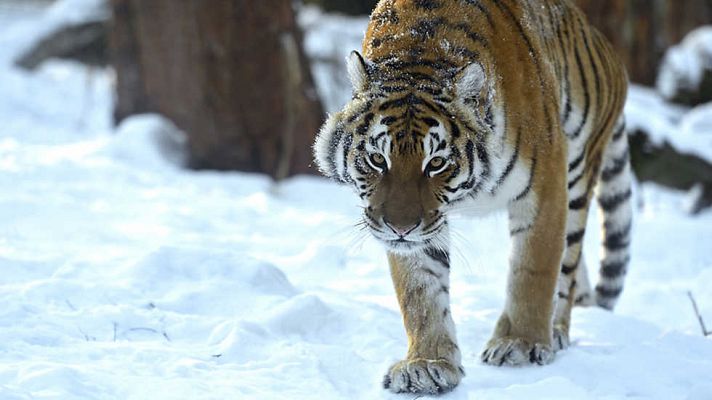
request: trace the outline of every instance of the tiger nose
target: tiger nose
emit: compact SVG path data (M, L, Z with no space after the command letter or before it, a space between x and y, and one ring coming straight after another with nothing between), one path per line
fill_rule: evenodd
M406 226L403 226L399 224L395 224L389 221L384 218L383 221L386 226L395 234L402 238L406 236L412 232L421 224L421 219L417 223Z

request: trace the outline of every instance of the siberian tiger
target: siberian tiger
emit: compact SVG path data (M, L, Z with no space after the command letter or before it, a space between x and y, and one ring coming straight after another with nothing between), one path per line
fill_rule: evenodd
M341 111L328 117L314 143L315 158L322 174L353 187L365 204L363 219L375 237L386 245L391 274L408 336L407 356L387 370L383 386L393 392L440 393L453 389L465 376L449 303L448 215L460 208L483 210L507 209L512 243L506 305L480 358L492 366L551 363L555 352L568 346L571 307L576 303L595 304L611 310L621 292L628 262L631 227L631 179L627 140L622 113L627 87L626 71L605 39L569 0L381 0L373 11L363 44L363 55L353 51L347 64L354 91L352 100ZM591 291L581 251L593 188L603 214L604 248L598 285Z

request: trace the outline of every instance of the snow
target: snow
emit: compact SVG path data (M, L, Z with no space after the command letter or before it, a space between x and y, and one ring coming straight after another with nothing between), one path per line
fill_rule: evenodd
M657 87L660 93L667 99L672 99L682 91L693 91L698 88L706 72L712 71L712 26L704 26L694 30L685 37L681 43L668 49L662 62L657 82Z
M355 194L318 177L298 177L276 184L259 174L194 172L181 169L181 133L160 116L134 116L116 129L111 127L111 73L96 71L87 85L87 69L69 62L50 62L31 75L13 68L10 61L18 49L5 33L34 30L43 17L0 15L0 232L0 399L315 399L412 399L390 394L379 387L387 367L404 355L406 342L382 248L354 225L360 214ZM477 220L453 220L452 309L467 375L460 387L443 399L712 399L712 340L703 337L686 293L691 290L708 325L712 325L712 289L711 212L693 218L683 211L684 195L645 185L635 195L645 206L637 211L630 275L616 314L597 309L576 309L572 330L573 345L547 367L497 368L481 365L478 356L490 334L504 300L508 246L506 216L499 215ZM599 246L597 214L593 213L585 244L587 265L595 265ZM635 90L629 108L644 109L651 97ZM671 111L667 114L696 128L704 119Z
M649 135L650 139L657 144L661 144L665 141L681 152L692 154L707 160L712 163L712 103L703 104L690 109L686 107L669 104L653 89L635 85L631 85L628 95L629 99L625 109L628 131L641 130Z

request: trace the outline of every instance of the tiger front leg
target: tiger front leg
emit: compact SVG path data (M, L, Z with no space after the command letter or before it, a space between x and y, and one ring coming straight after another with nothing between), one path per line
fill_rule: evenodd
M406 358L390 367L384 378L384 388L396 393L437 394L448 392L458 385L464 375L464 370L461 365L461 355L456 339L455 328L449 306L449 258L447 253L438 249L430 248L416 255L398 255L390 253L389 260L392 278L397 295L408 339L408 349Z
M505 307L497 323L493 334L481 356L483 362L495 366L533 364L545 365L555 358L552 343L555 292L564 248L567 204L565 177L555 172L548 173L538 181L533 178L527 191L510 204L509 212L512 249Z

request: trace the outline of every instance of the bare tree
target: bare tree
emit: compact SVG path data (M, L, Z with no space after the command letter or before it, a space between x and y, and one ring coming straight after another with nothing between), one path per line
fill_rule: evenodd
M117 121L139 112L159 112L171 119L189 135L190 168L232 169L263 172L280 179L290 174L310 172L311 156L310 145L323 117L322 110L301 45L301 33L296 25L291 0L230 0L212 1L190 0L112 0L113 18L110 34L113 64L117 72L117 100L115 115Z

